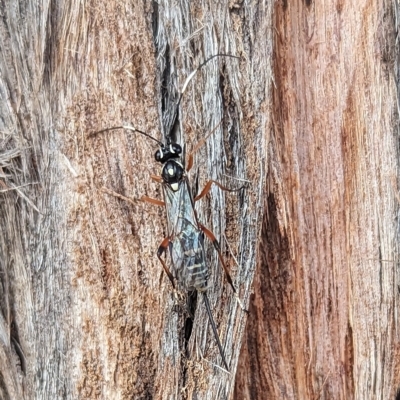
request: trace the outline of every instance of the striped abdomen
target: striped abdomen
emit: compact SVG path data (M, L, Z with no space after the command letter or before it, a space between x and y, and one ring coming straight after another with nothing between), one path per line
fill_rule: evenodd
M189 224L184 230L178 234L171 243L171 255L173 263L174 275L176 277L178 284L182 285L187 290L191 290L206 291L208 284L209 272L205 261L203 244L204 238L202 232L195 229Z

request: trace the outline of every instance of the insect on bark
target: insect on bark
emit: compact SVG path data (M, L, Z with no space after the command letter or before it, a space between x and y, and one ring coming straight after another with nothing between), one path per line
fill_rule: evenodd
M240 306L244 309L237 295L228 269L222 256L219 243L214 234L199 222L195 207L196 202L208 194L213 184L226 191L235 191L240 189L231 190L212 180L208 181L203 190L195 198L189 181L188 174L193 165L193 155L205 142L207 137L203 139L196 145L188 156L188 161L185 169L185 155L181 145L172 141L172 133L176 128L179 121L179 106L184 92L188 84L198 70L215 57L224 56L239 58L231 55L216 54L205 61L190 74L183 85L179 98L172 116L170 127L167 132L165 144L146 133L131 126L122 126L110 128L95 132L96 134L115 129L128 129L139 133L155 141L160 146L154 156L156 161L162 164L161 176L152 175L152 179L162 184L164 201L144 196L140 200L159 206L165 206L167 215L168 235L161 243L157 252L157 256L174 289L176 289L175 280L180 287L190 292L195 290L202 295L210 322L225 369L229 370L228 365L212 314L207 292L210 273L204 250L204 236L209 239L217 252L219 260L225 272L228 282L239 302ZM171 261L170 269L162 256L169 250ZM210 134L219 126L219 123Z

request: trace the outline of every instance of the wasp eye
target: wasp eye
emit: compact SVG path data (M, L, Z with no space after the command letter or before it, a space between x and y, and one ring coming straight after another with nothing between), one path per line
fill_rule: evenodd
M154 156L156 161L158 162L162 162L163 154L162 150L160 149L156 151L155 156Z

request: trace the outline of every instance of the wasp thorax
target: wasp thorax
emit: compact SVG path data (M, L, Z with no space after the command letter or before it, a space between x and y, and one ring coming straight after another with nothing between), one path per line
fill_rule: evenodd
M184 169L183 167L178 161L174 160L169 160L164 166L162 170L162 178L165 183L169 184L174 191L178 191L179 183L182 179L184 173Z
M178 158L182 152L182 148L179 144L175 143L173 143L161 147L160 149L156 151L155 156L155 160L158 162L164 163L165 162L172 158Z

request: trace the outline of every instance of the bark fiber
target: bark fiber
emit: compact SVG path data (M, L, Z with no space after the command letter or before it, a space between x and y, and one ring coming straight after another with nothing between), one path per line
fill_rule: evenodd
M254 283L254 290L236 385L236 398L305 399L394 399L399 386L398 275L398 216L399 208L398 185L398 166L397 51L395 43L397 16L394 2L286 1L274 3L273 129L268 147L267 189L262 232L260 237L258 270Z
M397 3L386 0L379 2L312 1L145 1L123 0L72 2L18 0L0 2L0 351L0 399L354 399L394 399L399 388L398 277L399 204ZM216 127L196 155L190 180L201 189L210 178L230 187L245 186L240 192L223 192L216 187L197 205L199 219L216 234L238 293L250 313L243 313L230 289L211 244L207 244L207 258L212 270L209 293L211 306L231 372L224 371L203 302L198 299L190 339L185 345L186 306L174 292L155 255L167 231L164 208L138 201L142 195L162 199L161 186L149 178L161 172L154 159L155 143L135 132L119 130L89 135L105 128L129 123L163 141L173 105L188 75L209 56L223 53L239 57L217 57L201 69L187 86L180 108L180 140L189 151Z
M247 305L256 264L257 238L261 227L265 181L265 158L268 133L272 59L271 6L206 2L92 1L87 2L23 1L2 3L1 40L2 189L1 198L1 296L0 397L7 399L150 399L229 398L233 392L236 367L246 319L224 277L212 246L208 245L207 258L212 270L209 298L231 373L224 372L203 303L198 301L190 340L185 350L185 308L175 297L156 257L157 247L167 234L164 209L138 201L142 195L161 198L161 186L149 179L161 169L154 161L155 143L138 134L121 130L88 136L93 132L116 125L131 124L161 140L169 110L189 73L209 56L220 53L232 54L241 58L218 57L203 68L188 86L181 105L181 133L188 151L223 121L196 155L191 180L201 188L211 177L230 187L246 186L241 192L223 193L216 186L198 206L199 219L221 240L222 251L242 301Z

